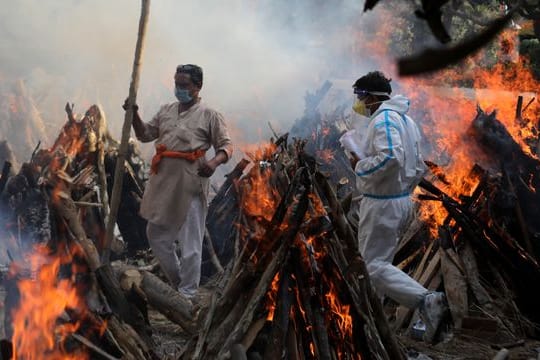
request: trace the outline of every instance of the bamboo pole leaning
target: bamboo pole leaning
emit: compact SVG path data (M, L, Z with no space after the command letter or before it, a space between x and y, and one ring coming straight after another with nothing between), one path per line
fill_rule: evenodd
M128 106L125 115L122 133L114 175L114 182L111 195L110 211L106 229L106 234L103 251L101 258L103 263L108 263L110 259L111 244L114 234L114 229L122 191L124 168L124 164L127 156L128 148L128 144L133 118L133 106L136 102L137 92L139 83L142 55L144 48L144 43L149 14L150 4L150 0L142 0L141 13L139 23L138 34L133 65L131 80L128 99Z

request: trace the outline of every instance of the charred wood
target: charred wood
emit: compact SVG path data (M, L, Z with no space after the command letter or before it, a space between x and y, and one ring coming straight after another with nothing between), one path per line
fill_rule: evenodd
M270 334L270 338L265 349L264 359L269 360L285 358L287 332L289 328L289 322L293 296L291 289L291 280L290 276L292 271L290 261L287 262L279 274L280 281L277 293L277 298L272 323L272 329Z
M9 174L11 170L12 165L11 164L9 161L5 161L2 169L0 181L0 196L3 192L8 179Z

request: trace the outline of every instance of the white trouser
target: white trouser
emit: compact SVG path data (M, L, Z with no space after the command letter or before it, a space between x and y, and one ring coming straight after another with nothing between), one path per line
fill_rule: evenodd
M149 243L153 251L154 255L158 260L163 271L173 285L182 293L187 296L193 296L196 292L199 285L201 273L202 244L204 235L206 211L204 206L199 198L195 198L191 203L184 223L180 229L155 224L148 222L147 227L147 234ZM176 250L177 245L180 251L180 260L178 257Z
M381 298L385 295L405 306L411 308L417 307L428 290L392 264L397 248L400 235L412 211L412 201L408 196L395 199L376 199L364 197L359 204L359 211L358 234L359 250L365 260L372 284Z

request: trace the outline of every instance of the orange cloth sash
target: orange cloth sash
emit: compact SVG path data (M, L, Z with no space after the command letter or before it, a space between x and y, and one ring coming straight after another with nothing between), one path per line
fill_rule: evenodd
M186 152L172 151L168 150L164 144L158 144L156 147L156 153L153 157L151 163L151 174L157 174L159 164L164 157L185 159L191 162L193 162L198 159L205 155L206 151L200 149L190 152Z

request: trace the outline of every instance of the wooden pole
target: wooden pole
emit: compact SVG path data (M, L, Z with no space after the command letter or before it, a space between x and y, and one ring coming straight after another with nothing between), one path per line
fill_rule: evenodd
M133 115L133 106L136 102L137 91L138 87L141 63L144 41L149 14L150 0L142 0L141 14L139 23L138 34L133 65L131 81L129 90L128 105L125 115L121 139L114 175L114 182L111 197L110 212L107 224L106 233L102 257L102 263L108 263L110 258L110 250L120 201L123 182L124 166L128 150L128 142L131 130Z

